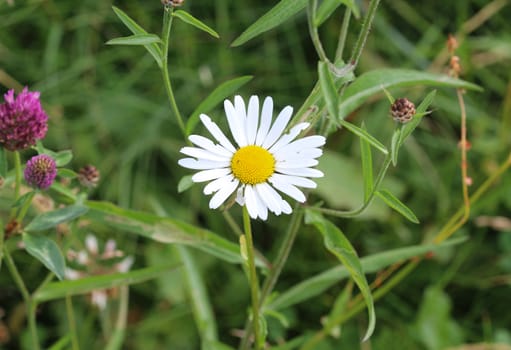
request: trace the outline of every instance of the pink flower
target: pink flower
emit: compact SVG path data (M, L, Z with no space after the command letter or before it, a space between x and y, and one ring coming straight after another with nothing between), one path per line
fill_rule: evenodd
M34 145L37 140L44 138L47 131L47 122L48 118L42 107L39 98L40 92L31 92L25 87L22 92L15 97L12 89L7 92L4 96L5 102L0 105L0 144L8 150L13 151L23 150Z
M45 154L41 154L33 157L27 162L26 167L24 173L24 177L27 183L31 186L38 189L45 189L51 186L57 174L56 164L53 158Z

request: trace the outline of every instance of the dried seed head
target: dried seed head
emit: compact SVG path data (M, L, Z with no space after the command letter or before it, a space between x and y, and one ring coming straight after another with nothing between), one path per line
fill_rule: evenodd
M460 60L458 56L452 56L450 60L450 74L456 77L460 76L461 70Z
M390 112L394 120L401 123L405 123L411 120L416 113L415 106L412 102L405 98L399 98L392 104Z
M171 7L175 7L182 6L184 2L184 0L161 0L161 3L165 6Z
M79 170L78 179L81 184L86 187L91 188L97 186L98 183L100 179L100 173L97 169L97 168L92 165L86 165Z

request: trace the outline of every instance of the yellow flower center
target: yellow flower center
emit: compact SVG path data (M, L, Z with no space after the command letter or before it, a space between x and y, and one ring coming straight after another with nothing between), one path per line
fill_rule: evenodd
M249 145L241 148L234 154L231 160L231 168L233 175L243 183L252 185L264 182L274 173L275 165L275 160L272 154L262 147L253 145Z

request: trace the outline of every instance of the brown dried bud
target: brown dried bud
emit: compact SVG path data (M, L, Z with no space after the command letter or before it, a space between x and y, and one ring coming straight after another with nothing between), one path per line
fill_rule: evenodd
M454 53L454 52L458 47L458 42L456 38L451 34L448 35L447 46L448 51L452 56Z
M456 77L460 75L461 69L460 60L458 56L452 56L450 60L450 65L451 75L455 76Z
M175 7L182 6L184 2L184 0L161 0L161 2L164 6Z
M411 120L416 113L415 106L412 102L405 98L399 98L392 104L390 112L394 120L401 123L405 123Z
M98 183L100 179L100 173L97 169L97 168L92 165L86 165L79 170L78 179L81 184L86 187L90 188L95 187Z

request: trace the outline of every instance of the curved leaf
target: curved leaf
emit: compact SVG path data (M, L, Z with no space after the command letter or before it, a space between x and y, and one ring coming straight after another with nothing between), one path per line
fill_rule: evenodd
M356 283L365 301L368 311L369 323L363 341L367 340L373 333L375 326L376 319L373 299L370 288L368 284L361 264L356 252L351 244L340 229L317 213L312 211L307 211L307 221L315 226L322 234L324 239L325 247L339 259L346 268L354 282Z
M338 95L336 87L331 73L327 64L322 61L318 61L318 73L321 90L323 94L327 108L332 120L336 120L338 113Z
M61 280L64 279L65 267L66 267L65 260L59 247L54 241L44 236L34 235L23 233L23 241L27 252L41 262Z
M231 46L235 47L243 44L253 38L279 25L306 7L308 0L281 0L280 2L251 25L237 38L233 42Z
M380 190L376 192L376 195L382 199L385 203L398 212L410 221L417 224L420 223L418 219L412 211L404 204L387 190Z
M239 251L239 246L223 238L208 230L194 226L185 222L148 213L120 208L109 202L91 201L87 201L86 204L91 210L90 214L97 222L101 222L128 232L132 233L164 243L173 244L183 244L188 245L206 252L230 263L241 263ZM256 264L259 266L266 266L261 259L256 257Z
M341 125L355 134L359 137L364 139L373 146L384 154L388 154L388 151L386 147L382 144L374 137L370 134L364 129L358 127L350 123L343 120L339 120L339 121Z
M369 96L380 92L384 89L394 87L419 85L446 86L481 91L482 89L477 85L458 79L452 78L448 76L412 70L402 69L391 69L387 68L372 71L363 74L354 81L346 90L339 107L340 111L339 119L343 119L350 113L362 105Z
M192 15L185 11L181 10L177 10L172 13L172 16L178 17L180 19L184 22L189 24L207 33L216 38L219 38L219 34L214 30L198 19L192 16Z
M66 207L43 213L37 216L26 226L24 230L28 232L39 231L45 230L56 226L59 224L70 221L84 214L88 211L87 207L80 205L71 205Z

